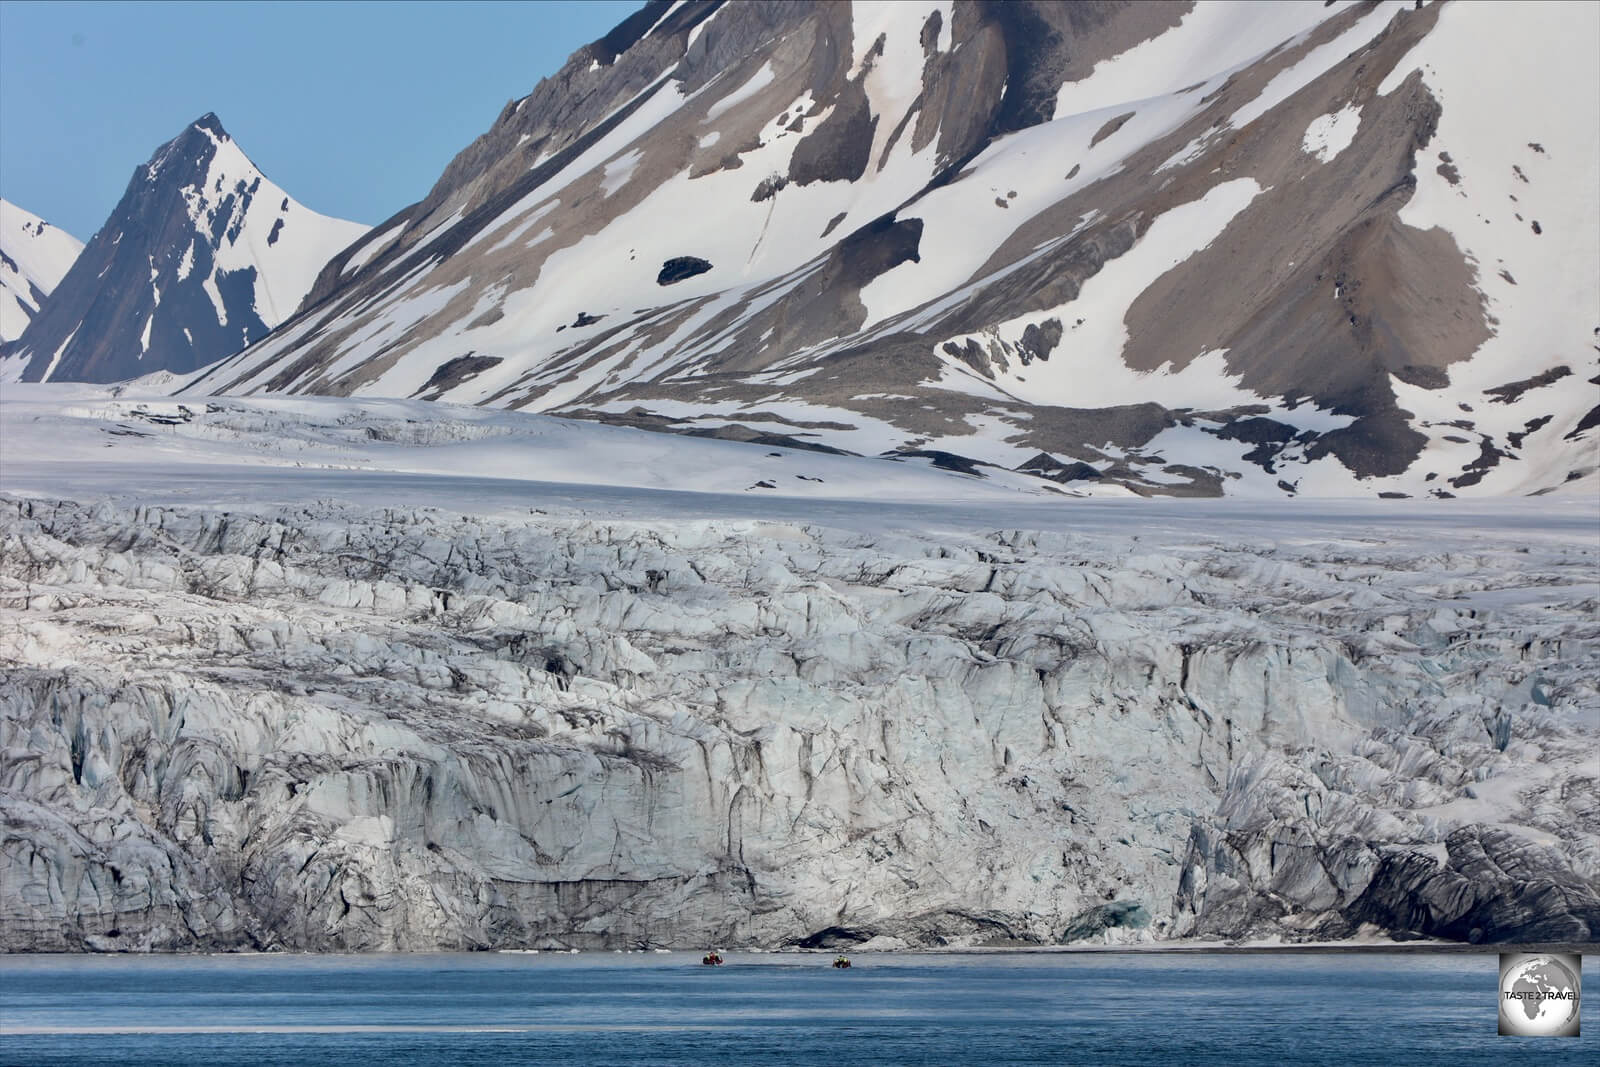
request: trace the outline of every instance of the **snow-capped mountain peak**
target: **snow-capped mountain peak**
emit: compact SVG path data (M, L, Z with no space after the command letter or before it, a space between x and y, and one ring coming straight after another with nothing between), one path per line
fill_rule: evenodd
M365 226L312 213L263 175L212 114L204 115L159 149L134 174L120 203L63 281L58 294L7 352L26 380L115 381L163 370L184 373L236 351L261 338L294 313L329 257L365 232Z
M70 268L83 248L82 241L8 201L0 198L0 343L18 338L40 309L41 304Z

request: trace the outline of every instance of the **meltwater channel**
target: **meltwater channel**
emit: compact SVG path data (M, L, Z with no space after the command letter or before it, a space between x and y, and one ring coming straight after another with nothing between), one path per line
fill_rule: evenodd
M8 1064L622 1064L1094 1064L1414 1064L1592 1063L1600 1022L1585 1004L1580 1039L1497 1037L1494 953L1366 952L861 954L850 970L835 970L828 955L727 953L724 967L702 967L699 954L460 954L404 956L0 957L0 1060Z

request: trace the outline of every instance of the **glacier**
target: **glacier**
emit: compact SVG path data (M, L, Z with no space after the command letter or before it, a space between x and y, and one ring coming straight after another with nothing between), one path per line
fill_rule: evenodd
M934 946L1409 938L1590 941L1599 929L1600 549L1592 500L1211 502L1073 498L918 465L666 435L419 401L265 398L184 404L91 387L12 386L0 403L0 948L32 951Z

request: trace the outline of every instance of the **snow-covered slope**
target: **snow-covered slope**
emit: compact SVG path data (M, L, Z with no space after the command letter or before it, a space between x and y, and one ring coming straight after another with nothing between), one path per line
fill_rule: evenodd
M971 478L884 461L733 444L415 401L273 398L182 403L75 385L22 385L0 396L0 950L385 949L999 944L1418 935L1464 941L1591 941L1600 930L1600 811L1593 802L1600 707L1594 500L1270 501L1047 500ZM539 480L583 466L603 485Z
M183 374L241 349L293 314L329 257L365 232L366 227L312 213L263 176L212 115L206 115L160 149L136 171L122 200L61 282L52 300L5 351L7 364L23 366L21 377L29 381L117 381L165 370Z
M1600 81L1591 51L1600 21L1595 5L1351 3L974 3L726 4L653 2L505 112L451 164L429 195L335 258L316 285L317 308L201 378L197 393L279 391L425 398L566 413L660 429L774 433L858 452L940 451L1073 483L1112 481L1146 494L1489 494L1600 486L1599 227L1592 190L1600 179Z
M82 242L4 199L0 199L0 343L18 338L38 311L41 304L67 272L83 247ZM4 363L0 365L0 381L7 377Z

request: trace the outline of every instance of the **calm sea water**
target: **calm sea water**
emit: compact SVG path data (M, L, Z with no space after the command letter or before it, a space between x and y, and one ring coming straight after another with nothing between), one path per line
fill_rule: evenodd
M10 1064L409 1064L606 1063L1045 1064L1363 1064L1593 1064L1600 1030L1592 984L1579 1040L1500 1038L1496 1034L1494 954L1097 954L860 955L850 971L833 970L829 955L729 955L723 968L702 967L697 954L668 955L530 955L111 957L0 957L0 1061Z

